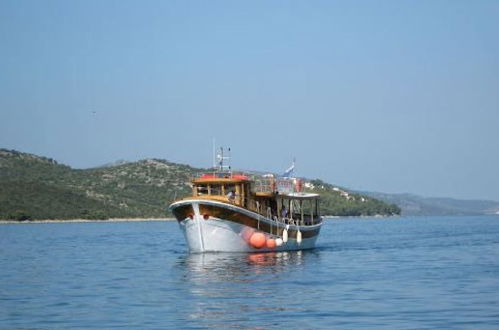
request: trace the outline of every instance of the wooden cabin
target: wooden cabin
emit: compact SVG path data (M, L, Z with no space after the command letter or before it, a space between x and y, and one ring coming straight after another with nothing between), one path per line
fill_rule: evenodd
M268 218L287 223L293 223L303 225L309 225L316 224L322 221L320 216L319 203L319 195L310 193L301 192L301 184L294 184L292 180L297 180L287 178L278 180L285 180L285 184L273 178L265 179L254 181L247 176L242 174L222 173L215 172L215 173L204 174L192 180L192 196L185 199L205 199L228 203L244 208ZM283 186L291 188L282 189L278 189Z

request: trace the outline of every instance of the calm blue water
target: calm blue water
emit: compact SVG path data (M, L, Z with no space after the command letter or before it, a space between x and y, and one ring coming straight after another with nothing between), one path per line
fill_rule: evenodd
M0 225L0 329L128 328L141 329L185 328L355 328L360 327L409 329L422 328L499 328L499 216L480 217L447 217L333 220L326 222L318 242L318 248L312 251L274 254L219 254L189 255L176 222L31 224L15 225Z

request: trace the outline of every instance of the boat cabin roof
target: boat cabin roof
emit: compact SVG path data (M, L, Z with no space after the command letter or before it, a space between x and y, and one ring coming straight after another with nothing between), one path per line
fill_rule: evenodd
M213 184L217 183L221 184L228 183L240 183L249 182L250 180L248 176L241 174L236 174L221 172L215 172L213 173L205 173L191 181L195 184Z

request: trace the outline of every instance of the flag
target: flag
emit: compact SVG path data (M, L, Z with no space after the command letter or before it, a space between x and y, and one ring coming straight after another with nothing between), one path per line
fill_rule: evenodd
M294 171L295 163L294 159L293 162L291 166L282 174L282 177L288 177L288 178L292 176Z

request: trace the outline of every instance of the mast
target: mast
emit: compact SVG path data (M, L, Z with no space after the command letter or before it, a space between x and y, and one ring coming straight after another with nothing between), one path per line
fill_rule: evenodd
M229 148L228 147L226 151L225 149L227 155L224 155L224 148L220 146L220 150L217 156L218 164L218 170L221 172L228 171L226 172L231 172L231 167L229 162L230 158L230 153L231 149ZM228 165L224 165L224 161L227 160Z
M215 170L217 166L216 163L216 144L215 137L213 137L212 140L212 158L213 156L212 161L213 161L212 166Z

